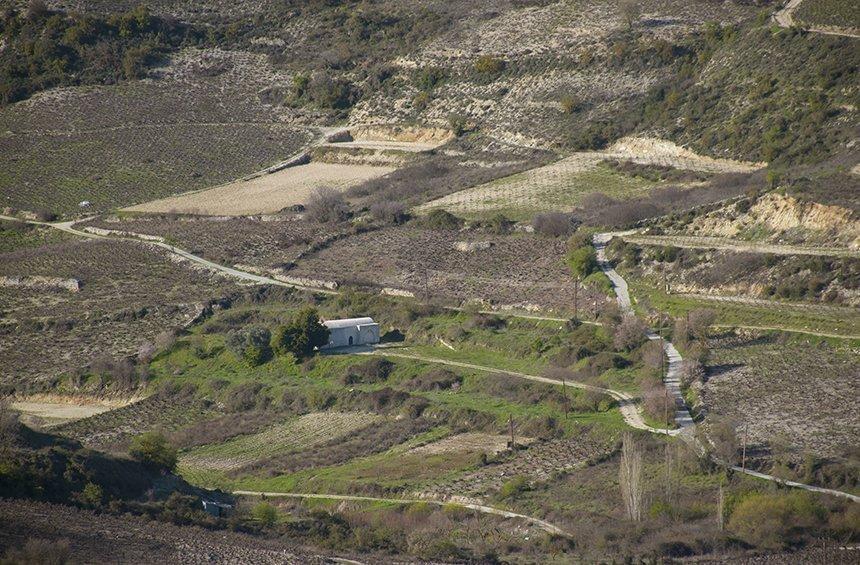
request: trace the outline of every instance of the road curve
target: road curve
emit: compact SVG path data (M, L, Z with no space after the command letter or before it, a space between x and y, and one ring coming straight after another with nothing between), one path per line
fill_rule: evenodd
M692 418L680 388L680 382L683 358L672 343L663 339L656 333L649 330L647 336L649 340L662 342L663 349L669 361L667 373L664 378L664 385L671 395L675 403L675 410L674 421L681 433L688 433L691 438L695 432L695 424ZM618 236L629 235L630 231L629 232L607 233L596 234L593 238L598 264L602 272L610 279L620 307L625 314L631 316L635 315L630 297L627 283L614 269L606 257L606 247L613 237Z
M521 519L536 526L550 534L558 535L570 538L571 534L551 523L538 518L489 506L469 503L428 499L385 498L355 495L322 494L316 493L297 493L275 492L237 490L232 492L233 495L248 496L255 496L336 500L353 501L386 502L397 504L411 504L424 503L442 506L449 504L453 504L479 512L509 518Z
M105 236L76 229L72 226L84 220L79 220L63 222L43 222L31 220L25 220L0 214L0 219L21 222L53 228L64 232L91 239L104 240L117 240L134 242L161 248L166 250L173 254L210 269L238 279L258 284L265 284L300 289L329 294L338 294L330 289L311 287L288 283L272 278L243 271L213 262L166 243L130 237L118 236Z
M775 22L781 27L788 28L798 25L793 18L793 14L800 5L803 0L790 0L783 9L775 13L773 17ZM860 38L860 34L857 34L842 30L816 27L808 27L800 25L808 31L828 35L832 35L853 38L855 39Z
M536 382L558 386L569 386L574 388L596 392L608 395L617 401L624 420L631 427L653 433L675 436L683 431L679 429L666 429L653 427L646 424L639 410L635 398L628 393L594 386L574 381L566 381L486 366L408 353L395 352L387 348L361 354L376 354L388 357L398 357L431 363L471 369L487 372L508 375Z
M663 382L676 399L678 408L675 415L675 422L679 427L681 438L692 439L699 449L703 450L695 434L696 427L687 408L680 390L680 374L682 359L674 346L669 341L664 341L664 349L669 359L669 369ZM621 308L629 314L633 314L627 283L612 267L605 255L606 246L613 237L629 235L632 231L596 234L593 239L600 268L612 282ZM849 499L855 502L860 502L860 497L846 492L791 481L726 463L711 455L710 459L719 465L754 477L805 490ZM661 339L656 333L649 332L649 339Z

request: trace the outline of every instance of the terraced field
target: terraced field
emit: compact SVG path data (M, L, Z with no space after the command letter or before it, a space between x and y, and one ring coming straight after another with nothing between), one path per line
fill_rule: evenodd
M524 450L516 452L497 464L492 464L422 489L419 496L448 498L457 497L484 497L499 491L504 483L517 476L525 477L531 482L540 482L548 480L554 473L570 471L581 466L586 466L609 456L615 448L608 438L595 439L583 434L581 437L540 442L536 442Z
M728 418L737 423L739 429L747 428L751 446L765 448L783 442L791 447L791 460L800 461L807 453L838 459L848 456L860 431L859 406L856 391L860 385L860 374L856 371L860 358L849 344L818 343L796 338L790 341L758 332L737 331L725 334L710 340L711 358L702 398L710 417Z
M175 263L166 253L140 244L116 241L82 241L76 239L8 253L0 254L0 276L16 277L37 276L77 280L80 287L78 291L20 287L0 287L0 321L0 380L37 383L55 377L91 362L96 356L108 354L118 357L134 354L144 342L151 341L165 329L182 325L199 313L201 302L222 296L236 287L231 281Z
M553 210L569 211L579 206L586 195L598 192L613 198L623 200L643 196L661 184L616 171L601 163L607 160L625 160L640 164L707 173L749 172L763 165L701 156L665 140L629 137L620 140L604 151L579 152L554 163L520 173L442 197L418 207L420 213L436 208L441 208L469 217L500 213L519 219L530 219L535 213Z
M453 230L436 230L413 228L408 226L374 231L339 240L319 252L307 256L288 272L291 276L309 277L378 289L389 288L404 290L419 296L426 292L432 296L456 301L481 300L497 305L515 305L523 309L572 311L574 299L572 280L564 263L565 241L528 234L499 236L482 233L469 234ZM579 308L593 312L605 299L603 293L589 289L579 294ZM479 242L472 247L463 242Z
M294 214L262 217L140 216L98 218L77 226L130 232L167 238L178 246L214 262L230 265L239 263L264 268L276 267L293 261L310 247L347 233L349 226L321 226L313 223L300 221Z
M181 468L187 470L199 469L225 471L241 468L264 457L268 457L319 445L343 436L352 431L372 424L379 421L381 417L373 414L360 412L315 412L275 426L256 434L238 437L221 444L195 448L182 456L180 462Z
M124 450L131 437L153 429L168 431L176 430L189 424L218 415L217 408L198 400L188 394L176 393L154 394L137 402L87 418L59 426L53 430L58 433L80 441L87 447L104 450Z
M171 57L162 68L153 70L150 80L125 82L114 86L54 89L0 110L0 207L9 206L27 210L42 208L65 214L81 214L80 201L92 203L86 211L101 211L227 182L284 160L308 144L312 136L309 128L292 122L296 112L275 108L261 100L260 92L279 83L288 83L291 75L271 69L264 55L214 49L187 49Z

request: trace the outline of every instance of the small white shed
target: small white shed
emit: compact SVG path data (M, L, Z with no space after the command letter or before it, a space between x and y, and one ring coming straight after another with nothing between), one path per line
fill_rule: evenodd
M329 343L319 349L327 349L352 346L374 344L379 343L380 335L379 325L369 317L323 321L323 325L330 330Z

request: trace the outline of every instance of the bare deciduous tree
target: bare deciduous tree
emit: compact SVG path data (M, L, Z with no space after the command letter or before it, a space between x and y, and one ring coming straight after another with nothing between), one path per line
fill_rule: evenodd
M344 221L349 217L349 208L342 194L337 190L327 187L320 187L310 194L306 207L306 217L312 221L319 223L332 223Z
M632 433L626 431L623 436L621 459L619 474L619 479L622 497L628 517L634 521L641 521L642 517L643 492L642 475L642 453L635 443Z
M706 340L709 328L714 322L716 318L716 312L711 309L704 308L692 310L689 314L687 325L690 334L700 340Z
M647 326L640 319L633 315L625 315L620 324L615 330L613 338L613 344L617 350L633 350L647 340L646 336Z

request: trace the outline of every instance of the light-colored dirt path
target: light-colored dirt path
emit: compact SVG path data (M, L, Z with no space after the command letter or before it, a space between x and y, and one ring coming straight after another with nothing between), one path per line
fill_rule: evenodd
M842 30L814 27L807 27L796 23L792 15L799 7L803 0L790 0L783 9L774 14L774 19L778 25L784 28L789 28L798 25L809 31L822 34L840 36L852 38L860 38L860 34L853 33L846 30Z
M549 533L566 537L573 537L567 532L551 523L541 519L522 514L488 506L465 502L445 501L430 499L384 498L364 496L308 493L289 493L239 490L231 493L235 495L313 499L354 501L385 502L397 504L406 504L427 503L442 506L453 503L478 512L509 518L520 519L532 524Z
M438 364L508 375L532 381L559 386L566 386L609 395L618 402L619 408L626 423L631 427L649 432L675 436L681 433L681 429L667 429L655 428L646 424L638 408L634 397L628 393L594 386L574 381L563 381L555 379L480 365L403 352L406 348L395 351L387 348L370 352L368 354L377 354L389 357L398 357Z
M842 247L819 247L773 244L745 241L728 238L716 237L676 235L643 235L634 233L621 237L626 242L641 245L670 246L695 249L712 249L781 255L805 255L860 258L860 249L850 249Z
M214 271L222 273L238 279L256 284L264 284L308 290L329 294L338 294L330 289L315 288L288 283L267 277L250 273L215 263L176 247L162 242L150 241L129 237L104 236L82 231L74 228L74 224L84 220L79 220L55 223L32 221L26 221L12 217L0 215L0 219L11 220L49 227L75 235L91 239L104 239L126 241L163 248L173 254Z

